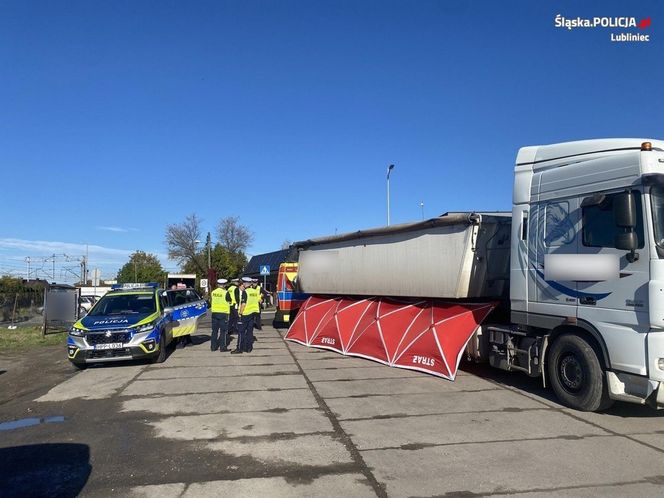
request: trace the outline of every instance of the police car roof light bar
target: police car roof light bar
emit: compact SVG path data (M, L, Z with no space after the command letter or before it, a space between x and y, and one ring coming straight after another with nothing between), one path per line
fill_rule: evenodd
M154 282L150 282L148 283L130 283L114 284L111 286L112 290L121 290L142 289L155 289L159 288L159 284Z

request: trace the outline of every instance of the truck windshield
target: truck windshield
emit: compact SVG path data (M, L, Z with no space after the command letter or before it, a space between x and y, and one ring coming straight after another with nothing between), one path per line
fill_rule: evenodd
M125 294L121 295L105 295L94 307L89 314L89 316L105 316L135 314L150 314L156 311L155 299L153 294Z
M651 202L655 241L658 246L664 248L664 186L654 186L651 190Z

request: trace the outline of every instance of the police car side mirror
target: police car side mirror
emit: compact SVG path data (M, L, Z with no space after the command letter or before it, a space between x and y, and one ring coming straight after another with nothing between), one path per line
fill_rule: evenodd
M172 316L174 309L171 307L165 307L163 311L165 316L170 317Z

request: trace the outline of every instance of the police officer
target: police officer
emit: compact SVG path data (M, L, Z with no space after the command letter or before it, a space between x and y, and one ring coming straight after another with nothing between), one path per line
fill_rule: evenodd
M211 350L225 352L229 351L228 347L228 329L231 306L231 298L227 288L228 281L225 279L218 279L216 284L220 285L211 293L212 330L211 335Z
M251 278L243 277L239 285L237 296L239 320L238 323L238 340L236 348L230 354L240 354L244 352L251 352L252 348L252 335L253 325L252 314L253 305L248 302L249 297L248 292L251 282Z
M254 328L258 330L262 330L262 318L261 313L263 305L263 299L264 297L262 289L258 279L253 279L252 286L257 289L258 293L259 304L258 311L255 316L254 321Z
M231 281L230 287L229 285L228 290L231 300L231 305L229 319L229 334L238 334L238 328L237 324L238 320L238 293L239 279L234 277Z

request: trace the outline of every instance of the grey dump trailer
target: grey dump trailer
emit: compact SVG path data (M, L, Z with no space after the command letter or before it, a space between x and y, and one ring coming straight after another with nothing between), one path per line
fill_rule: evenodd
M439 217L418 223L402 224L298 242L294 244L299 251L298 286L304 293L320 295L418 297L463 299L509 299L509 270L511 213L447 213Z

